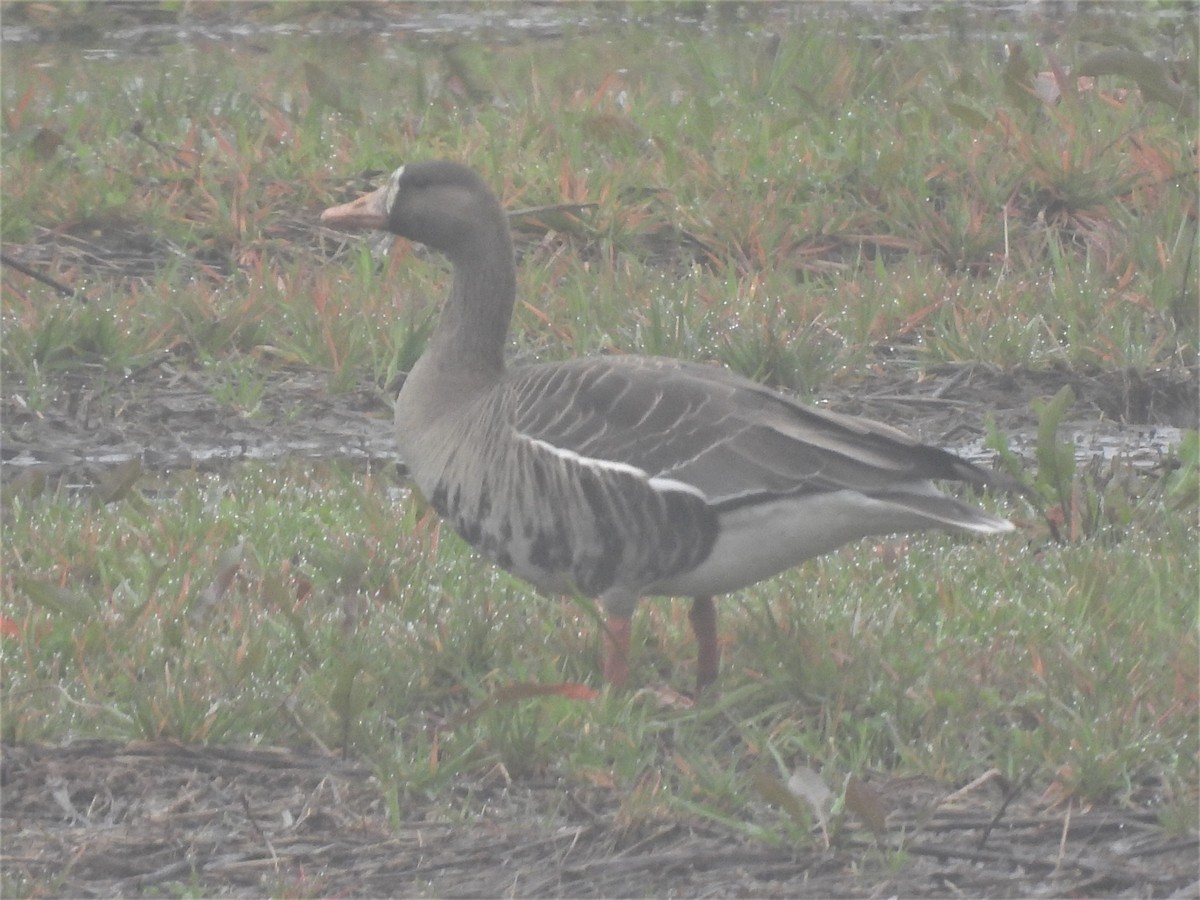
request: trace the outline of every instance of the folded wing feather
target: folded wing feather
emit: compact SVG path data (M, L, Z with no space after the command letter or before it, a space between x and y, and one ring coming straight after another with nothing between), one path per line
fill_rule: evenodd
M586 359L549 368L513 369L508 387L513 391L514 427L524 435L582 456L634 466L652 477L668 478L694 486L715 504L750 496L765 497L846 489L896 495L898 486L910 481L917 494L928 493L927 479L945 478L986 484L987 474L944 451L919 444L901 432L881 424L805 407L725 369L667 359L619 356Z

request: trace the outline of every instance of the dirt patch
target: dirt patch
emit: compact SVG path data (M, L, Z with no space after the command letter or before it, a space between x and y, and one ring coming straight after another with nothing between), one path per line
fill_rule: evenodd
M39 465L50 476L85 474L137 457L148 470L212 469L240 461L294 456L395 461L389 400L370 384L339 394L330 393L326 373L299 367L264 368L262 393L249 411L218 400L221 387L212 376L166 356L158 362L124 377L97 366L58 373L50 382L45 400L35 410L27 403L20 377L6 377L1 409L3 466L9 473Z
M290 456L398 464L391 423L391 392L364 380L342 393L330 393L328 373L301 367L264 365L262 391L250 411L219 400L221 388L215 377L170 354L126 376L98 367L80 367L49 375L36 408L20 375L6 374L0 405L0 476L6 481L35 466L51 477L82 478L137 457L146 470L211 469L246 460L267 460ZM1200 405L1200 379L1196 370L1150 373L999 372L982 366L960 365L921 371L900 367L822 392L830 409L886 421L934 444L951 447L969 458L982 458L985 414L990 414L1018 452L1032 459L1036 420L1030 401L1071 385L1078 397L1062 437L1075 441L1080 459L1119 453L1151 466L1177 441L1179 428L1196 428Z
M1017 792L1006 806L995 781L959 793L924 779L893 779L873 785L890 808L884 845L903 851L882 853L866 833L845 832L833 847L764 844L700 817L661 814L632 822L616 789L538 781L511 783L499 772L486 779L461 779L451 791L454 803L402 796L391 822L379 780L363 765L281 749L197 748L172 744L84 741L64 746L6 746L0 766L4 798L2 867L7 894L29 885L52 886L56 895L104 897L173 894L179 885L202 895L545 897L688 896L694 897L1029 896L1199 897L1197 837L1173 838L1157 826L1152 808L1046 808L1032 792ZM779 813L763 806L763 825L775 821Z

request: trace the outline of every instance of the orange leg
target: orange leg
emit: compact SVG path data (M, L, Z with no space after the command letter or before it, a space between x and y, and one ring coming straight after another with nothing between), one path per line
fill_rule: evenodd
M716 611L712 597L695 597L689 616L698 646L697 671L697 693L716 680L720 666L720 650L717 642Z
M605 625L603 670L605 681L614 688L619 689L624 687L629 673L629 657L631 637L631 618L610 615Z

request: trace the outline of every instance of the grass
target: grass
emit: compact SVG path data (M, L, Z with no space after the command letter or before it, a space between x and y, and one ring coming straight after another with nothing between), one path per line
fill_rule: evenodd
M614 22L547 41L380 40L315 37L207 45L179 67L138 58L92 59L54 44L6 48L3 60L5 251L59 228L126 264L113 273L67 250L47 261L48 274L85 292L85 303L6 270L3 299L3 379L34 412L52 403L56 374L94 364L119 372L176 352L231 412L254 415L270 359L321 368L335 392L364 380L383 387L418 356L447 275L398 246L385 263L315 227L318 210L365 187L358 174L437 154L471 161L514 207L594 202L594 210L554 224L524 220L515 352L544 360L614 349L721 361L756 378L807 393L856 376L882 344L915 346L914 366L971 360L1002 369L1173 369L1197 362L1195 117L1143 99L1119 73L1049 105L1032 94L1033 72L1077 63L1104 40L1105 14L1068 21L1052 53L1007 19L985 22L1026 54L1000 59L995 38L901 40L884 20L873 43L833 27L787 26L751 9L749 22L706 30L676 26L670 53L662 30ZM188 471L117 487L100 502L66 484L4 492L2 738L17 742L86 736L323 745L370 759L392 794L444 792L457 776L503 767L515 778L552 775L622 790L622 823L698 813L766 840L797 834L782 811L765 813L752 773L817 763L835 788L846 774L915 772L963 782L992 767L1060 798L1138 804L1154 792L1167 819L1194 805L1197 789L1196 440L1179 447L1179 469L1152 479L1112 465L1101 477L1058 463L1055 409L1044 410L1037 487L1060 527L1057 542L1020 503L1004 508L1028 524L1021 536L982 544L935 536L847 548L721 603L726 662L718 697L687 710L662 706L647 694L603 695L596 703L505 693L514 683L597 682L597 617L589 603L541 596L481 563L386 475L335 463L243 464L219 475ZM684 604L651 601L636 618L633 683L690 683L692 652ZM1194 60L1195 33L1124 10L1128 43ZM950 7L928 13L935 34L976 26ZM48 15L40 4L4 15Z
M842 772L912 770L960 781L993 764L1014 782L1033 772L1088 800L1127 798L1149 783L1165 783L1181 803L1195 777L1195 530L1157 494L1136 505L1129 519L1103 523L1084 539L1059 546L1012 540L989 546L929 537L867 553L852 547L722 603L727 663L719 699L686 712L665 710L643 694L606 696L594 704L538 696L507 702L441 734L435 755L427 725L430 717L452 720L512 683L595 681L598 630L586 605L532 594L521 583L478 563L460 541L419 513L386 478L343 467L295 465L243 466L228 475L176 475L164 495L130 494L108 505L89 504L63 490L10 502L7 546L4 739L59 739L71 735L304 744L317 742L368 757L411 788L434 789L453 776L502 764L513 777L552 773L580 779L598 771L626 786L652 770L677 781L684 796L711 790L735 815L740 774L763 759L815 760ZM647 601L637 621L634 683L689 682L692 651L683 603ZM706 774L698 784L682 783L691 769Z
M414 45L401 61L366 66L341 80L314 60L345 56L345 40L308 38L299 48L281 41L259 57L217 45L197 72L153 65L131 80L128 64L101 64L35 47L6 80L5 240L26 240L37 223L82 223L72 231L113 241L134 236L181 250L181 262L159 267L134 294L123 279L93 287L131 353L149 353L185 336L214 360L285 333L297 359L340 372L348 360L373 355L372 378L380 379L400 350L386 291L363 262L354 281L305 254L293 238L311 239L314 211L346 193L341 182L361 171L389 170L404 159L449 154L473 161L511 206L593 201L599 208L566 230L545 234L522 272L523 295L536 304L563 297L569 305L519 317L520 334L535 341L549 328L560 355L614 341L624 350L673 350L771 373L728 345L782 327L798 335L815 319L847 351L778 375L785 387L806 376L809 388L856 361L856 353L918 324L923 355L931 361L971 358L998 365L1155 366L1194 362L1195 279L1189 275L1196 197L1189 143L1195 122L1135 96L1116 101L1119 80L1053 105L1028 100L1033 78L1028 62L984 65L945 44L939 56L890 38L879 48L822 30L683 32L678 53L655 53L656 30L618 26L617 43L570 34L558 43ZM63 311L75 303L17 289L9 307L22 331L54 337L9 352L9 366L19 373L63 356ZM646 316L703 317L689 343L663 344ZM439 297L438 272L406 267L409 291ZM619 298L659 294L674 308L638 310ZM1084 55L1086 26L1060 43ZM1157 40L1149 17L1135 33L1149 47ZM699 261L679 291L672 277ZM613 292L596 293L611 266ZM541 268L552 260L554 293Z

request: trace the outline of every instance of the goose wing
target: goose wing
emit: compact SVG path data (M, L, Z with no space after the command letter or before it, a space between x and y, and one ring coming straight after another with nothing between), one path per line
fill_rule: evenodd
M987 472L940 449L921 444L887 425L804 406L755 382L716 367L660 358L603 357L513 371L509 386L514 412L513 426L519 434L586 458L632 466L653 478L670 479L692 486L717 507L758 502L800 493L851 490L873 497L902 493L928 494L930 479L950 479L985 485L992 480Z

